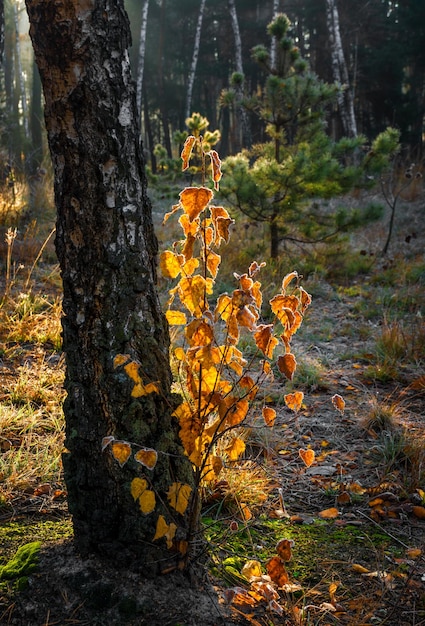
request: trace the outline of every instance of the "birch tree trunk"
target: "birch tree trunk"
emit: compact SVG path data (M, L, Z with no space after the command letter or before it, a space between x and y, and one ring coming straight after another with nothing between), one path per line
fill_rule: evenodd
M16 77L19 84L20 98L22 110L23 127L26 138L29 138L29 133L28 110L24 74L22 68L22 58L20 41L18 4L20 4L18 0L13 3L13 12L15 31L15 51L16 73Z
M228 3L235 43L235 57L236 71L240 76L241 80L237 80L234 86L236 97L236 104L239 115L241 126L243 147L247 148L251 148L252 144L252 138L250 124L248 114L242 103L243 97L243 80L244 76L242 56L242 44L235 2L235 0L228 0Z
M332 64L334 80L344 86L345 90L339 96L338 101L344 133L351 138L357 136L357 128L354 110L354 101L353 92L350 85L347 66L343 50L340 32L339 21L339 15L336 0L326 0L327 15L327 19L331 49Z
M136 83L137 87L136 91L137 107L140 119L142 108L142 93L144 73L144 66L146 46L146 41L147 23L149 4L149 0L144 0L142 12L142 19L140 33L140 38L138 58L137 79Z
M191 111L193 88L197 65L199 53L200 41L203 18L206 0L201 0L195 36L195 40L193 53L191 66L189 75L188 80L188 84L186 101L185 114L185 119L191 116Z
M270 56L270 65L272 69L276 69L276 64L277 44L276 37L273 37L271 45ZM278 13L279 9L279 4L280 4L279 0L273 0L272 20L274 20Z
M63 281L63 345L66 357L66 452L63 458L69 508L73 518L75 543L82 555L94 551L109 557L117 566L133 562L140 563L146 576L185 566L187 557L174 541L155 537L159 517L177 526L175 537L184 544L192 527L186 514L169 509L167 496L171 483L193 485L193 472L179 442L177 421L171 415L176 403L170 391L171 380L168 331L155 288L157 243L153 230L150 204L147 197L143 158L140 147L136 95L131 76L128 52L130 29L122 0L26 0L32 41L44 91L46 127L53 164L57 225L56 247ZM101 451L104 437L131 443L134 451L144 447L157 450L159 460L153 469L146 469L131 456L121 468L109 446ZM142 396L134 395L134 383L121 366L117 366L117 354L135 364L142 383L155 382L159 391ZM130 487L135 476L145 481L154 496L155 509L145 514Z

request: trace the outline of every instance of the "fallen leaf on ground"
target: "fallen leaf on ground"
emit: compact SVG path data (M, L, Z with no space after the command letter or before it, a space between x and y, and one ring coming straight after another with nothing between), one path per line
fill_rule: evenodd
M335 519L339 514L338 508L333 507L321 511L320 513L319 511L319 516L323 519Z

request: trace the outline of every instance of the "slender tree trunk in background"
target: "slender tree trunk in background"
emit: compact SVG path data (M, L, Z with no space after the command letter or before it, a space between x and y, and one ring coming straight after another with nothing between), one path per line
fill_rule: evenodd
M157 165L156 156L154 150L155 147L154 142L149 111L147 94L145 90L143 98L145 131L148 140L147 143L150 156L151 164L151 170L153 174L157 174Z
M42 103L42 89L40 77L37 65L34 61L32 72L32 91L30 103L30 112L29 116L31 144L31 149L30 162L31 160L30 170L32 174L40 167L43 161L42 120L43 116Z
M273 69L276 67L276 55L277 49L276 51L277 44L276 37L273 37L271 46L270 57L270 64ZM278 13L279 7L279 0L273 0L272 19L273 21Z
M193 88L199 54L200 40L205 4L206 0L201 0L195 36L195 40L193 53L191 66L189 75L188 80L188 84L186 101L185 114L185 119L187 119L191 114Z
M137 73L137 109L139 113L139 117L140 119L142 108L142 95L144 72L144 66L146 47L146 41L147 23L149 4L149 0L144 0L142 12L142 19L140 33L140 38Z
M179 442L177 421L171 416L175 403L170 392L171 381L168 331L155 288L157 243L153 230L150 204L147 197L143 158L140 147L135 88L132 81L128 53L130 30L122 0L26 0L31 27L30 31L45 96L45 117L55 177L55 199L57 210L57 232L56 245L63 281L63 345L66 357L66 452L63 457L69 507L73 517L75 543L81 553L98 552L110 558L117 566L132 562L139 563L146 577L183 565L181 553L168 548L165 538L154 540L159 515L178 525L177 536L183 541L188 539L189 520L174 510L172 518L167 502L167 493L174 482L193 484L193 472ZM153 470L146 469L131 458L122 468L113 457L109 446L102 452L102 439L108 436L131 442L136 446L154 448L158 453L158 462ZM140 364L139 373L143 383L155 381L161 391L133 398L134 384L121 367L114 367L114 359L119 353ZM130 484L136 476L146 480L156 497L156 508L145 516L130 491Z
M22 110L23 127L26 138L29 138L29 133L28 110L24 75L22 65L22 59L19 27L18 0L13 3L13 8L15 32L15 58L16 78L19 85L20 99Z
M166 148L167 154L170 159L172 158L172 149L170 135L168 115L168 108L165 95L164 82L164 58L165 36L165 26L166 4L166 0L161 0L160 19L160 32L158 52L158 73L160 112L162 127L164 135L164 147Z
M5 26L4 7L4 0L0 0L0 65L2 65L3 64L4 52Z
M243 82L235 84L236 100L236 104L241 126L242 136L242 146L249 149L252 145L252 138L249 118L248 113L242 104L243 96ZM241 39L238 19L236 9L235 0L228 0L228 3L235 43L235 54L236 70L238 74L244 76L242 57L242 43Z
M327 19L331 49L333 75L335 81L345 86L344 92L339 96L338 101L344 133L351 138L357 136L357 128L354 110L354 102L353 93L349 81L348 71L343 50L340 32L338 10L336 0L326 0L327 14Z

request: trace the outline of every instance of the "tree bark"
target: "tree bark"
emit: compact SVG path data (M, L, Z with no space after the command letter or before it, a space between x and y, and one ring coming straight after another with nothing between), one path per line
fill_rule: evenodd
M191 66L189 75L188 80L188 84L186 101L185 114L185 119L191 116L191 111L193 88L196 71L197 63L199 54L200 40L205 4L206 0L201 0L195 36L194 48L193 53Z
M238 82L235 87L236 97L236 103L241 125L243 147L250 149L252 145L252 138L248 114L242 103L243 97L243 83ZM244 76L242 56L242 44L235 2L235 0L228 0L228 3L235 43L235 53L236 71L242 76Z
M136 89L137 97L137 106L139 117L141 116L142 106L142 95L144 71L144 66L146 47L146 41L147 23L149 4L149 0L144 0L144 3L142 11L142 19L140 33L140 37L137 72L137 91Z
M332 64L334 79L337 82L345 86L344 92L340 94L338 101L344 132L344 134L350 137L357 137L357 128L354 110L354 102L353 93L349 81L348 71L343 49L340 32L338 8L335 0L326 0L328 29L331 47Z
M45 96L45 117L55 177L55 199L57 210L57 232L56 245L63 281L63 345L66 357L66 452L63 457L69 507L73 520L76 547L84 554L94 551L105 555L117 564L140 563L146 576L185 565L187 558L165 539L153 540L159 515L178 526L176 538L187 542L194 518L169 509L166 492L174 482L193 485L193 472L178 440L178 426L171 414L175 405L170 389L169 344L168 331L155 290L157 242L154 235L140 143L135 91L131 78L128 50L130 31L122 0L26 0L31 36ZM154 448L158 453L158 462L153 470L146 469L131 458L122 468L113 457L109 446L102 452L102 439L108 436L140 446ZM118 353L140 363L139 373L144 383L156 382L161 392L132 398L134 384L120 367L114 368L114 360ZM156 507L152 513L144 515L130 492L130 483L135 476L145 478L156 497Z

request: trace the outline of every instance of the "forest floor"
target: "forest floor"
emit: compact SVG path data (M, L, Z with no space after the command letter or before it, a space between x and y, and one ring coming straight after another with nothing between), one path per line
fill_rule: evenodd
M152 581L143 579L143 572L120 571L95 557L84 559L75 553L60 466L51 468L48 480L37 470L13 488L13 475L9 475L0 496L0 624L20 626L86 625L217 626L234 624L271 625L418 626L425 624L425 330L424 325L425 247L424 196L399 210L390 255L383 259L377 257L386 232L383 223L356 233L357 252L372 259L369 271L342 283L315 277L303 284L314 298L302 327L292 343L300 367L293 388L305 392L302 409L296 415L284 405L282 380L276 379L264 393L267 404L275 409L278 415L273 430L254 421L246 431L246 459L236 472L228 473L205 499L203 522L211 556L203 578L195 571L196 583L178 572ZM25 428L18 432L3 417L12 404L24 411L31 403L33 420L48 420L49 405L60 396L64 360L45 330L44 339L11 334L10 323L1 330L0 398L1 408L0 457L20 456ZM3 568L20 546L40 540L37 569L27 575L25 568L10 580L2 579ZM47 424L43 437L32 427L38 453L43 445L49 451L54 424ZM266 563L274 557L282 579L267 586ZM52 302L60 296L58 283L50 280L38 289L48 291ZM30 369L42 372L46 382L34 392ZM345 400L345 409L331 401L336 394ZM52 276L52 266L44 268L44 276ZM249 581L253 572L261 575Z

